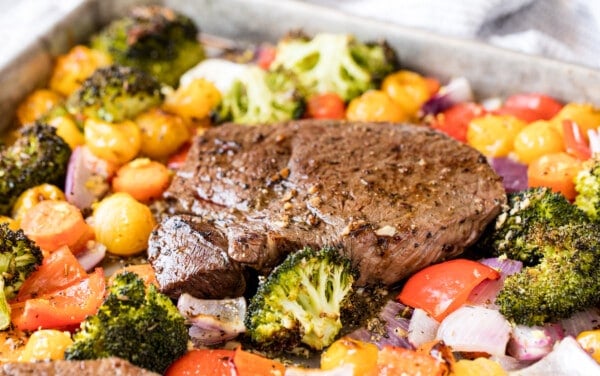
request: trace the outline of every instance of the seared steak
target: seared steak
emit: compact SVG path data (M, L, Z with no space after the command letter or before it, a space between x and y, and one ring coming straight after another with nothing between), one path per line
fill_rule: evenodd
M158 374L133 365L127 361L119 358L112 357L96 360L74 361L62 360L58 361L27 363L7 363L0 365L0 376L23 376L27 375L46 376L95 376L102 375L125 376L158 376Z
M349 255L360 272L360 284L379 283L391 285L429 264L458 255L479 236L481 231L498 213L506 198L501 180L477 151L429 128L405 124L355 123L328 121L297 121L269 126L251 127L229 124L211 129L195 140L185 164L174 178L165 196L172 202L173 214L186 214L198 217L204 225L187 241L198 244L182 247L181 232L172 222L190 221L189 229L195 226L189 217L165 220L154 233L149 242L149 259L156 270L158 280L164 292L176 296L185 291L195 296L216 298L240 294L240 285L230 280L235 276L241 277L240 267L249 267L265 273L270 270L287 254L305 246L333 245ZM214 285L219 276L225 276L224 287Z

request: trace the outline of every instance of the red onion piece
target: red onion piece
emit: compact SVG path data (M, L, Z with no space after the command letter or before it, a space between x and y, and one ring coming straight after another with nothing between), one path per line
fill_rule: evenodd
M509 157L497 157L495 158L488 158L488 162L498 175L503 178L503 185L507 192L516 192L528 188L527 165L520 163Z
M495 280L486 279L472 290L467 300L471 305L480 305L489 308L496 309L495 300L496 296L503 286L504 280L510 275L519 272L522 268L522 262L502 257L484 259L479 261L483 264L493 268L500 272L500 278Z
M496 310L486 308L478 306L471 306L465 305L448 315L441 323L437 333L437 339L443 340L445 344L451 347L453 351L474 352L483 352L493 355L504 355L511 331L511 326L505 318Z
M579 375L583 376L592 375L600 375L600 366L578 343L573 337L567 336L555 345L552 351L542 359L535 363L514 373L516 375L524 376L551 375L558 376L562 375L567 376L574 376Z
M387 345L412 349L413 347L408 340L409 319L400 313L410 308L394 300L389 300L384 307L378 317L385 322L385 335L374 333L365 328L361 328L347 335L351 338L377 345L380 349Z
M189 333L195 345L214 345L234 338L245 331L244 318L246 311L246 302L243 297L228 299L213 300L205 299L198 299L184 292L180 297L177 304L178 309L192 326Z
M434 340L439 327L439 323L420 308L416 308L413 312L408 329L408 340L414 347L418 347L424 343Z
M108 180L109 176L114 172L112 167L106 162L101 160L93 155L89 149L84 146L79 146L74 149L71 155L67 169L65 185L65 194L67 201L81 209L88 208L94 202L105 194L109 190Z
M421 116L435 115L447 109L456 104L460 103L473 101L473 93L470 85L467 79L463 77L458 77L452 79L448 84L440 88L439 92L423 104L420 110Z
M522 325L517 325L513 328L506 352L518 360L536 360L540 359L552 351L553 347L556 342L564 337L564 332L560 324L546 324L543 326L537 326L529 327Z
M95 266L101 263L104 258L106 254L106 246L98 242L94 241L90 241L86 247L86 249L78 254L77 255L77 259L81 266L88 272L93 270Z
M575 337L583 331L598 329L600 329L600 308L589 308L585 310L575 313L571 317L561 320L560 323L564 330L565 335Z

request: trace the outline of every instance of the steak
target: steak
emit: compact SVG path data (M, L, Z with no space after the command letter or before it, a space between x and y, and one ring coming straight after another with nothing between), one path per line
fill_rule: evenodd
M238 295L242 292L243 270L250 268L266 274L289 253L304 247L334 246L350 257L360 273L359 284L377 284L392 285L418 270L435 262L455 257L476 240L485 226L498 214L506 199L502 182L479 152L427 127L403 124L303 120L279 124L252 127L229 124L213 128L195 139L184 165L177 173L165 195L170 204L173 217L165 219L152 234L149 241L149 259L155 269L162 291L174 297L184 292L203 298L218 298Z
M84 376L113 375L114 376L158 376L158 374L133 365L129 362L119 358L112 357L95 360L73 361L61 360L45 362L17 363L7 363L0 365L0 376L23 376L27 375L46 376L73 376L71 375Z

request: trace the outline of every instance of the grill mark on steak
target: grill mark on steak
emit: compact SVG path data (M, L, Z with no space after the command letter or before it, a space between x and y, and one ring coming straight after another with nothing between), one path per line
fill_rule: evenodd
M173 296L186 292L198 297L223 297L241 294L241 286L232 282L236 278L243 278L243 268L252 268L265 274L279 263L284 256L304 246L334 245L349 255L361 273L359 283L383 283L389 285L432 263L456 256L477 239L483 229L499 212L506 199L501 180L477 151L429 128L411 125L379 123L357 123L311 120L256 127L228 124L211 129L195 140L185 164L175 177L165 195L172 204L172 211L182 221L194 221L192 226L210 226L221 235L210 245L211 237L201 252L189 252L189 257L172 262L173 252L170 238L181 237L166 218L149 241L149 257L163 291ZM208 265L205 261L212 260L211 252L226 256L218 263ZM222 275L228 276L225 284L216 288L202 285L215 284ZM195 273L203 274L203 278L195 278Z

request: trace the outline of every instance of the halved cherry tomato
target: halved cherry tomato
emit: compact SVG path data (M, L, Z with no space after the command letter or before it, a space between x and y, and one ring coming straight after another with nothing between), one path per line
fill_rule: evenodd
M582 167L582 161L564 152L545 155L531 162L528 168L528 183L530 187L550 187L553 191L562 193L568 200L573 200L576 195L574 180L575 177Z
M48 294L74 284L87 276L85 269L79 263L68 247L64 246L45 257L41 266L26 279L19 290L16 300L18 302Z
M318 119L344 119L346 112L345 104L342 98L337 93L324 93L312 96L307 103L307 117Z
M436 116L431 126L462 142L466 142L468 125L474 118L485 115L486 111L481 105L469 102L454 105Z
M104 272L102 268L98 268L92 273L78 282L63 289L46 294L11 305L11 323L19 330L55 329L71 327L80 323L88 316L96 313L104 298L105 286Z
M513 95L507 98L502 107L506 110L521 110L522 115L528 112L524 110L531 111L528 116L535 116L531 120L521 119L527 121L544 120L548 120L553 117L562 109L563 105L553 98L547 95L536 93L522 93ZM509 113L514 116L520 111L515 111L514 113Z
M216 349L196 349L190 351L177 360L169 367L165 373L166 376L192 376L196 375L201 376L231 376L236 375L235 367L233 362L234 350Z
M592 155L590 148L588 145L586 138L583 134L580 127L576 123L571 120L563 120L562 124L563 128L563 138L565 146L566 152L581 160L585 160L589 159Z
M494 114L499 115L507 115L515 117L527 123L531 123L538 120L545 120L540 117L538 112L527 108L515 108L501 107L491 112Z
M496 270L478 262L465 259L455 259L430 266L416 273L409 278L397 298L402 303L415 308L421 308L439 322L450 313L465 303L470 293L478 284L487 279L498 279L500 275Z

